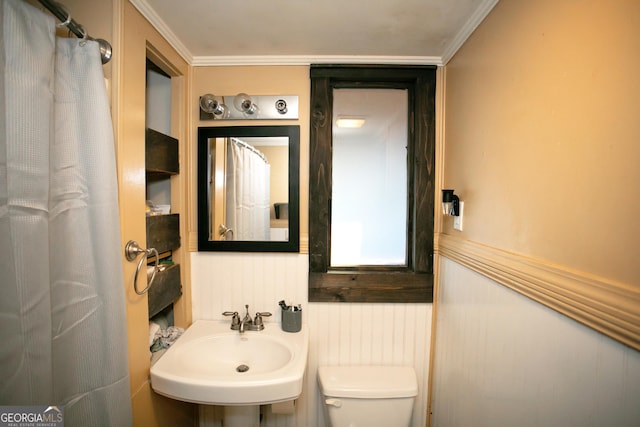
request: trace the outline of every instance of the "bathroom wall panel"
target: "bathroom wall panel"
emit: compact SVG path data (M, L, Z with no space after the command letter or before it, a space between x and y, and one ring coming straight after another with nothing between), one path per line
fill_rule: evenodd
M320 365L381 365L414 366L418 377L419 393L415 404L412 426L424 426L426 422L426 411L431 320L431 304L353 304L315 303L310 305L311 316L309 320L314 339L317 343L317 354L313 363L314 373ZM326 426L323 414L319 412L317 426Z
M570 319L446 258L441 258L435 351L434 355L432 425L438 427L488 426L492 427L531 426L563 427L568 426L594 427L601 426L631 427L640 425L640 353Z
M298 260L300 256L296 254L258 254L248 253L244 254L222 253L193 253L192 258L196 263L193 267L193 273L198 279L198 285L194 288L193 305L194 319L222 319L222 311L233 311L244 312L244 305L249 303L249 309L252 314L256 311L269 311L275 314L279 313L278 301L284 299L289 302L306 303L306 269L300 267ZM291 286L291 283L299 283L304 280L305 286ZM270 322L279 321L279 317L266 318Z
M297 401L296 416L275 415L266 410L264 425L268 427L302 426L309 427L325 427L325 423L316 377L318 365L362 365L373 364L414 366L418 378L419 392L414 409L412 427L423 427L426 422L427 396L432 306L428 304L376 304L308 303L307 290L308 255L302 254L244 254L222 253L192 253L193 319L222 319L221 312L228 310L240 310L248 303L252 314L256 311L271 311L277 315L265 320L269 323L280 323L277 301L282 299L303 305L303 322L309 326L310 346L307 375L301 398ZM220 412L212 408L201 408L200 413L200 427L220 427Z

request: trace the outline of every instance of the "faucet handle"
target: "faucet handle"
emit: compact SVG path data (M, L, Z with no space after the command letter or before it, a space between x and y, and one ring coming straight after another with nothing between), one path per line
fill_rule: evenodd
M231 328L233 330L238 330L240 326L240 320L238 312L236 312L226 311L222 313L222 315L227 316L234 316L232 317Z
M268 312L257 312L255 316L254 325L255 327L260 328L257 330L261 330L264 328L263 321L262 317L268 317L272 315L272 313Z
M268 317L272 316L272 313L268 312L257 312L256 314L256 318L261 317Z

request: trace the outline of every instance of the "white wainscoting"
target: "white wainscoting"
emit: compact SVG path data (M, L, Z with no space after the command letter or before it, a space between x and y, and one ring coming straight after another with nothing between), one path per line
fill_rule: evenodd
M374 364L414 366L418 377L419 392L414 409L412 427L424 427L426 421L432 304L376 304L308 303L307 288L308 254L266 254L200 253L194 252L191 259L192 275L193 319L223 319L221 313L228 310L239 311L248 303L251 311L270 311L277 314L279 300L303 304L303 322L307 324L310 332L310 349L306 382L294 416L272 414L266 408L262 425L268 427L321 427L326 426L316 379L317 368L321 365ZM200 427L216 427L221 426L219 408L202 406L200 410ZM280 323L278 316L265 319L270 323Z
M526 426L565 427L640 426L640 353L566 317L446 258L441 257L433 377L432 425L436 427L461 427L476 426L499 427Z

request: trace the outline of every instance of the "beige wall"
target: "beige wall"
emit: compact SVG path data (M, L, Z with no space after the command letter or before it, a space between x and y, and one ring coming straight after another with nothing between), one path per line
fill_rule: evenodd
M190 107L193 119L191 131L195 142L197 140L197 129L201 126L279 125L300 125L300 220L301 252L308 251L308 175L310 86L309 66L231 66L229 67L194 67L193 72L193 81ZM258 121L200 121L198 100L201 95L211 93L217 96L235 95L242 92L252 95L297 95L299 99L299 120ZM197 236L196 201L194 197L191 204L190 249L197 250ZM196 167L191 169L192 195L196 190ZM191 158L192 164L196 165L197 146L194 142Z
M446 113L445 186L455 189L465 203L463 238L635 286L640 286L640 265L636 259L640 249L640 222L634 218L640 210L640 119L640 2L631 0L603 1L564 1L545 0L536 2L501 1L446 67ZM445 233L455 234L450 223L445 222Z
M444 186L455 189L465 203L464 232L453 231L450 218L445 218L438 248L440 254L434 336L432 426L490 425L497 427L531 423L549 426L637 426L640 419L637 402L640 373L640 268L635 260L640 248L640 227L633 217L640 206L640 143L640 82L640 3L634 0L596 1L551 0L529 1L501 0L446 67L445 95Z

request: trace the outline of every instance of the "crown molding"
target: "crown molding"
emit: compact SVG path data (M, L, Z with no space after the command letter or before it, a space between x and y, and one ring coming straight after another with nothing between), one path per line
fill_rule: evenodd
M188 64L192 64L194 58L192 54L165 22L160 17L146 1L147 0L128 0L150 23L167 41Z
M529 257L505 251L450 235L440 233L436 234L436 253L454 261L490 279L622 343L640 351L640 314L637 309L640 304L640 288L628 284L616 282Z
M471 16L463 27L445 49L441 58L442 60L442 65L446 65L450 60L462 46L480 24L487 16L498 2L500 0L484 0Z
M191 65L196 66L219 66L260 65L299 65L322 64L372 64L395 65L442 65L442 61L440 57L434 56L372 56L347 55L305 55L273 56L265 55L263 56L204 56L194 57Z

